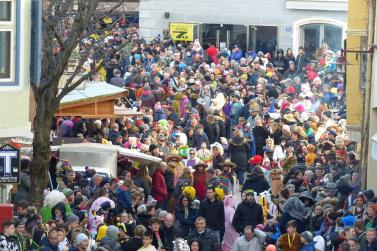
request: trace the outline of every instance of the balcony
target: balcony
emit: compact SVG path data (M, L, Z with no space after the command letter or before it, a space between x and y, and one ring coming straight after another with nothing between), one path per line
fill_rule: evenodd
M313 10L332 11L348 11L348 0L286 0L286 7L287 9L298 10Z

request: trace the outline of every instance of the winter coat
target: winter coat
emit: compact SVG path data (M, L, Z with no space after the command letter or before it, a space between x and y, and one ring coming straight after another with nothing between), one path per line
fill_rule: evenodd
M219 164L224 162L225 160L225 158L221 155L220 154L216 156L213 156L212 163L213 168L216 169L221 169L221 166Z
M290 237L291 241L293 237L293 242L292 242L290 247L289 243L288 238L288 233L282 235L278 240L277 246L281 249L278 250L285 251L300 251L301 244L300 235L299 233L295 232L294 235L294 239L293 236Z
M236 60L234 61L239 62L242 57L243 54L241 49L240 49L237 51L233 50L231 56L231 60Z
M206 229L204 233L200 234L196 231L196 230L189 234L187 238L190 241L194 239L198 239L200 241L201 247L200 251L220 251L220 244L216 237L211 230L207 229Z
M304 244L303 245L300 250L301 251L316 251L315 246L315 242L312 242Z
M166 115L163 109L158 109L154 111L154 120L157 121L164 119L168 119L166 117Z
M256 155L260 155L263 156L264 154L263 146L264 147L266 143L266 140L268 137L269 136L267 131L262 127L257 126L252 129L252 130L255 141L256 149Z
M207 181L206 172L202 172L196 171L193 174L194 179L193 181L193 185L196 191L196 195L199 200L204 200L206 196L206 185Z
M170 243L167 243L166 236L165 232L164 231L160 229L158 232L162 243L162 247L166 249L168 248ZM153 238L152 245L157 249L159 248L159 244L156 233L153 233Z
M242 191L247 191L245 190L251 189L255 192L259 194L270 189L270 186L268 182L265 178L264 175L248 175L248 177L246 180L242 189Z
M150 91L144 91L141 97L140 97L142 104L142 106L152 108L154 108L154 106L156 102L155 98L152 92Z
M232 224L233 219L235 212L235 200L233 196L229 195L227 196L226 196L224 200L225 214L225 232L223 238L223 242L221 248L222 251L230 251L237 237L238 238L239 237L239 233L235 230Z
M20 246L19 248L17 237L14 235L7 236L3 235L0 235L0 250L9 251L21 251Z
M159 202L164 202L167 198L168 194L164 176L162 172L158 169L154 172L154 173L152 177L152 189L151 194L152 192L152 197L158 201Z
M121 244L122 248L122 251L132 251L137 250L143 246L142 239L140 238L134 237L123 243Z
M233 137L229 142L229 150L228 148L231 157L231 161L237 165L236 169L235 170L236 172L241 171L246 171L248 167L248 160L250 156L249 154L250 152L248 148L250 146L245 138L235 137Z
M291 220L295 220L297 224L297 231L300 233L304 231L305 231L305 226L303 221L304 219L305 209L304 205L300 199L296 197L290 197L285 203L283 209L283 214L279 222L281 233L284 234L287 232L286 227L287 222Z
M197 150L201 148L202 143L206 143L207 146L209 146L209 140L206 134L203 131L202 135L198 135L196 132L194 135L194 145Z
M222 237L223 233L224 235L225 227L225 218L224 205L222 201L216 198L214 202L212 202L208 199L204 199L200 204L199 211L199 216L201 216L205 218L207 227L214 231L219 230Z
M127 210L128 212L132 212L132 201L131 190L127 187L123 185L123 186L118 187L115 192L116 196L116 198L117 206L120 211Z
M198 216L198 209L194 209L190 207L188 209L188 214L186 218L185 215L185 211L183 207L179 205L178 204L175 208L175 216L178 221L179 221L179 225L182 233L182 236L187 236L195 227L195 221Z
M40 248L39 251L59 251L58 246L59 245L54 246L50 243L47 237L45 237L41 240L40 244Z
M263 246L263 244L265 241L267 236L264 232L257 229L255 229L254 232L255 235L254 236L250 241L247 241L244 236L238 237L235 242L231 251L261 251Z
M134 185L138 187L143 189L144 194L145 198L148 198L148 194L149 196L151 192L150 186L151 185L142 178L140 177L135 177L133 180Z
M168 167L164 174L163 175L165 179L165 182L167 190L167 196L168 200L174 193L175 184L174 186L174 184L175 174L173 169L169 167Z
M263 224L264 220L263 211L261 206L255 202L251 203L244 200L237 207L232 223L237 232L242 233L244 230L245 226L250 225L254 227L259 224Z
M183 237L181 229L174 225L170 228L168 228L165 226L162 227L162 230L165 234L165 238L168 246L167 249L169 251L173 251L173 242L176 238Z
M306 55L307 54L299 55L301 54L297 55L296 60L296 68L298 72L302 72L303 71L303 67L304 67L308 64L309 60Z

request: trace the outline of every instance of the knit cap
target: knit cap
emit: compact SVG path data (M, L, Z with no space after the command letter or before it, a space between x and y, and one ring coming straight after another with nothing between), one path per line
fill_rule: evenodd
M88 236L82 233L80 233L76 236L75 241L76 242L74 243L79 244L83 241L85 241L89 240Z
M313 241L313 235L310 231L306 231L302 233L301 232L301 237L304 238L307 243L308 243Z

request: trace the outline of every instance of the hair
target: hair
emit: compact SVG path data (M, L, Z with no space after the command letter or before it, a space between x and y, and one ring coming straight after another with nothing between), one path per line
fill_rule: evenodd
M134 235L137 237L142 237L146 231L146 228L142 225L137 225L134 230Z
M197 242L199 246L199 250L202 250L202 246L200 240L196 238L194 238L190 240L189 243L190 249L192 244L192 243Z
M10 220L7 220L3 222L2 225L3 229L10 227L10 226L14 225L14 221Z
M146 237L152 239L153 239L153 232L150 230L146 230L143 234L143 238Z
M54 232L58 233L58 231L59 233L58 228L53 228L48 231L48 236L49 236Z
M151 225L156 223L160 224L160 222L161 222L159 218L155 217L152 217L149 222L150 224Z
M27 209L29 205L29 203L27 201L23 200L21 200L21 201L17 203L15 208L17 208L21 207L23 209Z
M183 178L189 179L193 179L193 176L190 168L186 167L185 167L183 172L181 176Z
M248 226L245 226L244 231L245 232L248 230L252 230L250 231L254 232L254 227L250 225L246 225Z
M362 219L358 219L358 221L357 219L354 226L360 230L363 231L365 230L365 225L363 220Z
M206 222L206 219L204 217L200 216L196 218L195 222L204 221Z
M297 228L297 224L295 220L290 220L291 221L288 221L286 226L288 227L286 228L290 227Z

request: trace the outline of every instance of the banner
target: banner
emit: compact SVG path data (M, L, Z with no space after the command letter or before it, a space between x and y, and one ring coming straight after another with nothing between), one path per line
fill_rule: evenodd
M176 41L193 41L194 37L194 24L182 23L170 23L170 34L173 40Z
M1 146L0 147L0 183L19 183L20 171L20 155L19 150L11 145L6 144Z

